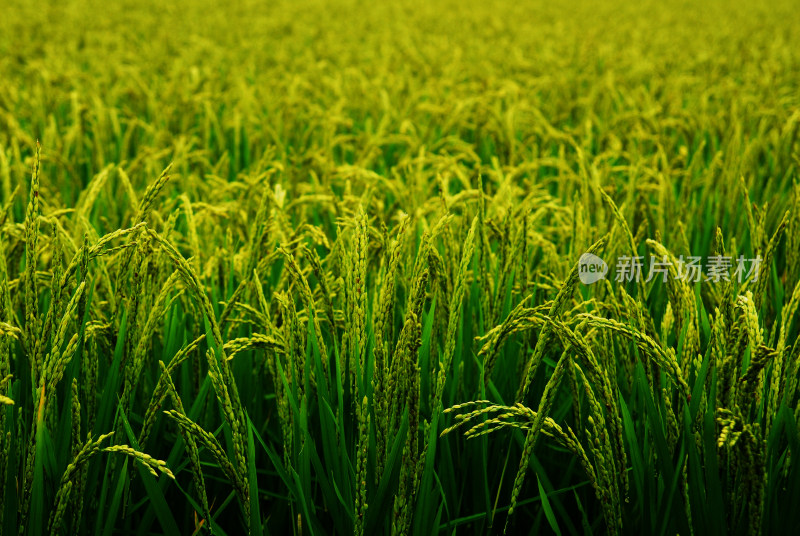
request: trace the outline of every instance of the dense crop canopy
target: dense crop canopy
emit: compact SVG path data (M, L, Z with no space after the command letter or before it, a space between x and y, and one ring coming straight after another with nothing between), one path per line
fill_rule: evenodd
M800 179L800 60L796 2L607 2L354 1L67 0L59 2L5 2L0 11L0 536L52 534L359 534L787 534L800 527Z

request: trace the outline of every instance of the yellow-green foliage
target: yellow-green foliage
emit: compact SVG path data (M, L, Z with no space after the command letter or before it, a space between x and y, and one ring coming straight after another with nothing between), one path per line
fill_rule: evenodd
M447 0L369 3L352 0L65 2L6 2L0 10L0 534L462 534L506 533L783 534L800 527L800 392L800 91L800 51L795 2L568 2ZM724 258L732 260L730 280L682 279L688 258ZM611 271L593 286L581 282L581 254L602 257ZM627 282L615 277L621 258L642 257L642 277ZM734 274L739 258L762 260L759 274ZM648 277L651 261L670 263L665 276Z

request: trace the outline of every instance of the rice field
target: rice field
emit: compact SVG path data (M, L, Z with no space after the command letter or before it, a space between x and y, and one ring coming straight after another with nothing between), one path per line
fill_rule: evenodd
M41 3L7 2L0 21L0 535L263 535L650 534L654 535L789 534L800 528L800 75L800 42L795 1L626 3L417 0L373 5L352 0L117 2L67 0Z

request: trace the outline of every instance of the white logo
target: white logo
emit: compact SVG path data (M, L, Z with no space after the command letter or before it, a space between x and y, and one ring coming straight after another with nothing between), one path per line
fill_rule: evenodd
M579 277L582 283L588 285L592 284L602 279L604 279L609 270L607 263L597 256L590 253L584 253L579 260Z
M760 256L749 260L742 255L735 259L729 256L715 255L708 257L704 267L703 258L698 256L690 256L686 260L683 255L674 263L664 255L660 260L650 255L649 272L644 279L646 264L644 256L630 256L624 255L617 258L615 268L616 272L614 280L620 283L639 282L643 280L647 283L660 276L663 283L669 278L674 278L691 283L706 282L732 282L735 278L740 284L747 280L758 281L762 260ZM579 277L582 283L589 285L606 278L610 268L605 261L596 255L586 252L579 258Z

